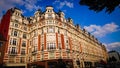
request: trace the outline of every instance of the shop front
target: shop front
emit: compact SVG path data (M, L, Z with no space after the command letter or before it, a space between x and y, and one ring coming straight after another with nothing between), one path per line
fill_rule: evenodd
M73 68L73 61L70 59L56 59L52 60L48 60L42 61L38 61L30 63L27 64L27 67L30 68L62 68L60 67L65 68L63 67L69 68Z

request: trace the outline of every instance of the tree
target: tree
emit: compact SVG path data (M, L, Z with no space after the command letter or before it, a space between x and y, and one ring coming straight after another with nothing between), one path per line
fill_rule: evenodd
M111 57L109 57L108 62L116 62L118 60L113 56Z
M80 0L79 4L81 5L85 5L89 7L90 10L93 10L97 12L102 11L104 8L106 12L109 13L113 12L115 9L115 8L119 6L120 9L120 0Z
M113 55L112 58L111 58L113 62L116 62L117 60Z

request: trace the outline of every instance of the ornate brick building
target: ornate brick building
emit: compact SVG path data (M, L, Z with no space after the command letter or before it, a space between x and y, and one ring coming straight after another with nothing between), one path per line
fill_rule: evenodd
M106 61L107 56L107 52L105 46L100 43L94 36L89 33L84 29L82 29L79 25L75 25L73 24L73 20L70 18L66 19L64 13L61 11L55 12L53 8L54 7L48 6L44 12L40 10L38 10L35 12L33 17L26 17L22 15L22 11L21 10L17 8L13 8L9 9L3 17L1 21L0 29L0 33L3 34L6 39L4 54L3 62L5 67L29 67L27 68L33 67L37 67L46 68L55 67L57 64L58 66L60 61L61 62L65 63L68 68L71 67L71 68L88 67L93 66L102 59L102 60Z

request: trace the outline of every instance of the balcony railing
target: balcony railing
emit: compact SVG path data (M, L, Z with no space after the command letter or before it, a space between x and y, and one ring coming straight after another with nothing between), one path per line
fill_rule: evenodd
M9 52L9 55L12 56L16 56L17 54L17 52Z
M24 51L22 54L21 52L21 55L25 55Z
M37 50L33 50L35 51L32 51L32 55L36 55L37 54Z

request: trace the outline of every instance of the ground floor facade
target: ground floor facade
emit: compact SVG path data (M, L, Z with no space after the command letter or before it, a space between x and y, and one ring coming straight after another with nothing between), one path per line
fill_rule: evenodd
M51 60L38 61L27 63L13 63L9 64L11 63L7 64L8 63L1 65L1 68L91 68L95 67L100 63L98 62L84 61L77 60L75 61L71 59L53 59Z

